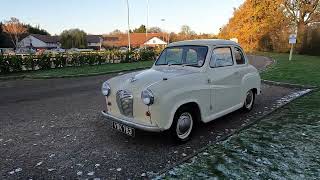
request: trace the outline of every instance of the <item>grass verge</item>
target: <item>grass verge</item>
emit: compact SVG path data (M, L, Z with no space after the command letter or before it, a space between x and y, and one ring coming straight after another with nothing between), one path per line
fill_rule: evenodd
M315 86L320 86L320 56L294 55L291 61L288 60L289 54L269 53L262 53L261 55L267 56L271 57L277 61L277 64L271 68L262 73L262 79L284 82L299 84Z
M152 61L142 61L138 62L128 63L108 64L92 66L71 67L52 69L47 70L29 71L18 73L14 73L5 75L1 75L0 78L4 80L7 79L29 78L52 78L73 77L88 76L93 75L97 75L117 72L124 71L126 71L151 67L154 62Z

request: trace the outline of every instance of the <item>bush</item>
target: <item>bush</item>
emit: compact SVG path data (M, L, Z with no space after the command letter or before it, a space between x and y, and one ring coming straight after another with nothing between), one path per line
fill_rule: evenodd
M127 51L124 55L122 52L121 56L120 61L122 63L127 63L132 62L133 58L133 52L132 51Z
M0 58L0 73L2 74L9 73L10 71L10 65L8 61L7 57L1 55Z
M33 55L31 55L27 56L23 61L24 61L24 64L27 70L35 70L35 69L37 65L37 61L34 57Z
M79 63L80 65L79 61L80 63L79 56L80 55L74 54L70 56L70 65L73 66L78 66Z
M10 55L6 56L2 55L0 57L0 73L3 74L13 72L18 72L22 71L24 66L28 70L45 69L60 68L70 66L100 65L106 63L127 63L135 61L141 61L154 60L156 56L156 52L153 50L144 50L138 51L122 52L118 50L109 50L102 52L80 53L69 54L65 53L59 54L53 54L31 55L24 56L16 55Z
M14 72L18 72L22 71L22 66L23 64L21 56L10 56L8 57L9 59L8 58L9 63L10 71Z
M98 65L101 65L104 61L101 55L98 54L96 58L96 60L98 63Z
M43 55L38 56L38 65L40 69L51 69L51 56L50 54L48 55L43 54Z
M86 59L87 57L87 64L92 65L94 65L98 63L98 58L96 57L100 55L94 54L91 54L87 55Z
M146 61L153 60L156 58L156 54L155 51L149 50L142 50L140 53L140 57L142 61Z
M58 54L60 55L56 55L54 62L53 60L54 66L55 68L66 67L67 63L67 57L62 54Z
M86 55L81 55L81 53L78 57L79 64L78 62L77 66L78 65L80 66L85 65L89 63L85 61L87 61L87 59Z

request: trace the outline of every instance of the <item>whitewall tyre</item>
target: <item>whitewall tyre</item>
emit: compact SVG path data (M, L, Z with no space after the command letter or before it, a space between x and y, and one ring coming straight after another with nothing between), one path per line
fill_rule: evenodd
M255 94L253 90L249 90L246 94L245 101L244 99L244 104L242 109L246 112L248 112L252 110L254 105L255 99Z
M189 140L191 136L192 132L194 128L195 119L193 114L192 111L187 108L181 108L181 109L177 111L174 117L173 123L170 129L170 133L172 137L173 136L175 141L181 142L185 142Z

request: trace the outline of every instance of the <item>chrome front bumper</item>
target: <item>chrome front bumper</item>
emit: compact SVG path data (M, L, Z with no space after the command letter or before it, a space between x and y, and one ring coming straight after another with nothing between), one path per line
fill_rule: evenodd
M162 131L159 127L155 126L150 126L137 123L133 122L128 119L122 119L114 116L104 111L102 111L102 115L107 119L111 121L117 122L134 128L146 131L153 132L160 132Z

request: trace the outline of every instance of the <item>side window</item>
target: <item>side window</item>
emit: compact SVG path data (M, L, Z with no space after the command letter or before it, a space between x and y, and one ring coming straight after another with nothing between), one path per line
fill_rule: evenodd
M232 66L233 64L233 60L231 50L232 49L228 47L224 47L222 48L217 48L213 50L213 53L210 62L210 67L219 67Z
M242 52L239 48L235 47L235 56L236 62L238 65L245 64L245 60L244 56Z

